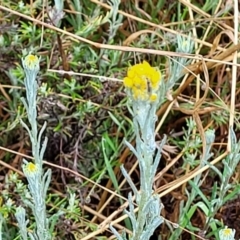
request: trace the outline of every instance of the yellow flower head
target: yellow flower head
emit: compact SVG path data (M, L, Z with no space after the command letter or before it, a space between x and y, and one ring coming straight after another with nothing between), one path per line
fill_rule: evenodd
M24 169L26 173L26 174L31 175L36 174L38 170L38 169L37 165L31 162L29 164L28 162L25 166L25 169Z
M125 87L129 89L130 89L134 99L156 101L157 97L158 96L154 93L158 90L161 78L161 72L157 70L149 65L149 63L145 61L142 62L144 63L137 64L129 68L127 73L127 77L124 78L123 82Z
M219 236L221 240L234 240L235 230L227 227L225 227L225 228L219 231Z
M39 60L38 57L30 54L30 55L27 56L24 61L26 67L32 70L33 69L38 68L39 64Z

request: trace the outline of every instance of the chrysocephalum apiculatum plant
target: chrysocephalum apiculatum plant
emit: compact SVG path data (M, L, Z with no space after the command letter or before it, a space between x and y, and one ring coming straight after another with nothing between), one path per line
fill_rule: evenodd
M42 136L47 124L45 123L39 132L37 128L37 95L38 85L36 80L39 69L39 61L38 57L30 54L22 60L25 76L24 84L26 89L26 98L21 98L27 113L27 116L30 127L20 118L20 122L27 131L29 135L32 146L33 163L24 159L23 171L28 181L28 186L31 198L29 199L23 199L24 204L32 210L35 222L35 228L33 232L28 232L27 227L29 220L26 220L26 210L21 206L17 207L16 214L15 214L20 231L21 238L25 240L29 239L34 240L48 240L52 239L49 223L50 223L46 213L46 205L45 201L47 192L51 178L51 171L49 168L44 174L43 165L43 157L47 143L47 138L45 138L42 144Z
M160 71L156 68L150 66L148 62L144 61L129 68L127 74L123 81L127 94L130 111L133 117L133 124L136 137L136 147L134 148L130 143L126 141L126 144L136 157L138 159L140 172L140 187L139 192L137 189L123 166L121 166L121 171L131 187L133 192L139 209L137 214L135 214L132 193L130 192L128 196L129 206L129 211L126 212L132 223L132 235L128 239L135 240L148 240L152 235L158 226L163 222L163 218L160 216L162 205L159 196L153 192L153 183L161 155L161 151L166 140L165 136L159 145L155 142L155 123L157 119L156 112L157 108L163 103L167 91L171 89L175 83L182 75L181 73L183 68L187 63L187 59L180 58L170 64L171 73L167 82L164 81ZM177 41L177 51L184 53L190 53L194 49L189 37L187 41L178 36ZM123 240L127 239L125 234L120 235L111 225L110 228L119 240Z
M131 193L130 192L128 198L130 211L125 211L131 220L133 232L131 239L136 240L146 240L150 238L154 231L163 221L163 220L160 214L162 206L158 195L153 193L153 184L154 178L161 156L161 150L165 142L165 138L158 148L156 156L154 157L157 146L155 140L155 134L156 110L159 103L160 93L159 95L162 80L160 71L152 67L145 60L143 63L137 64L129 68L126 79L124 77L124 85L126 88L128 96L130 100L133 119L134 129L136 136L136 150L131 144L126 142L127 146L130 148L137 158L139 162L140 174L140 189L139 193L123 166L121 168L123 174L131 187L136 198L136 202L139 206L139 210L137 216L135 215L133 202ZM112 230L118 238L120 240L125 239L125 237L119 235L112 227Z

